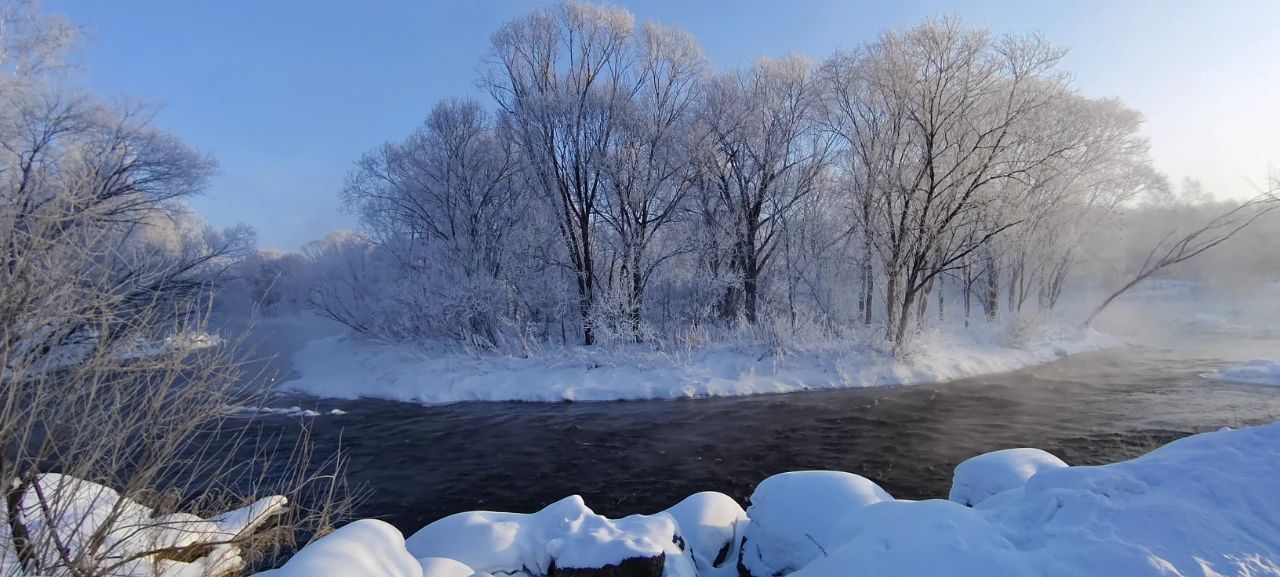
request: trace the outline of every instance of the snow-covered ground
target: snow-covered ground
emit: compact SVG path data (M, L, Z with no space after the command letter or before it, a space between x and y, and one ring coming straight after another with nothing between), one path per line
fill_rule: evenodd
M1280 386L1280 361L1266 360L1254 360L1243 364L1223 369L1215 372L1202 374L1204 378L1214 380Z
M544 352L529 358L453 353L423 354L408 348L369 343L342 334L311 341L292 357L298 379L284 383L283 387L320 397L343 398L367 397L431 404L465 401L591 401L749 395L819 389L937 382L1008 371L1051 361L1065 355L1112 345L1119 341L1092 331L1080 330L1028 339L1029 345L1016 347L989 340L931 335L920 336L910 357L900 360L862 344L829 344L785 352L740 345L712 345L679 354L658 351L612 347L568 349Z
M745 571L754 576L843 577L851 574L960 577L1077 575L1131 577L1280 575L1280 430L1279 424L1203 434L1182 439L1134 460L1103 466L1067 467L1036 451L1004 451L976 458L957 470L956 481L997 490L970 507L951 500L899 501L865 478L849 473L818 471L786 473L762 481L745 511L723 494L700 493L665 511L613 520L594 514L579 497L569 497L533 514L478 512L455 514L425 527L406 540L387 524L368 520L354 523L311 545L269 577L466 577L474 573L539 577L553 574L730 577Z

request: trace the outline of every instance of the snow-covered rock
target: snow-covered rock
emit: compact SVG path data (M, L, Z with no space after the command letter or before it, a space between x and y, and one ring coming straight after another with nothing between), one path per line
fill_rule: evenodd
M1066 463L1048 452L1033 448L1015 448L988 453L971 458L959 464L955 469L949 500L966 506L976 506L990 497L1009 490L1023 487L1029 478L1041 471L1066 467Z
M706 577L717 574L735 575L742 534L747 524L747 515L732 497L716 492L701 492L691 496L665 511L676 521L678 534L691 556L699 577Z
M1224 369L1216 372L1203 374L1202 377L1214 380L1280 386L1280 361L1266 360L1253 360L1241 365Z
M741 564L752 576L763 577L789 573L828 553L847 540L847 533L854 520L868 506L894 498L869 479L851 473L832 471L800 471L775 475L761 482L753 492L747 514L750 520L745 530Z
M667 577L694 575L692 561L678 542L675 519L669 514L635 515L616 520L610 520L591 511L579 496L570 496L532 514L488 512L470 512L455 514L430 524L409 537L406 543L408 551L416 558L438 557L455 560L478 571L495 574L522 571L535 575L547 575L552 572L582 574L579 570L600 569L640 563L654 568L661 575L665 565Z
M257 574L257 577L424 577L424 567L406 550L404 536L391 525L379 520L363 519L349 524L303 548L281 568ZM461 577L454 573L432 573L433 577ZM434 571L445 571L433 562L430 567Z

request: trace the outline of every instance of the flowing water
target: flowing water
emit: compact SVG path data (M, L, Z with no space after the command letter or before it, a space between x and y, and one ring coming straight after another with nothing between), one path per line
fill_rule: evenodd
M348 414L315 417L311 433L322 455L340 445L350 461L349 479L369 492L357 515L385 519L408 533L450 513L478 509L530 512L570 494L579 494L599 513L611 516L658 511L695 492L715 489L745 503L756 483L773 474L798 469L834 469L862 474L900 498L946 497L953 468L960 461L983 452L1012 447L1041 447L1075 465L1106 463L1130 458L1189 433L1280 420L1280 387L1215 382L1199 374L1252 358L1280 358L1280 332L1270 325L1232 326L1215 321L1204 325L1182 324L1179 337L1159 328L1137 334L1133 345L1071 357L1025 370L940 384L822 391L748 397L590 403L468 403L429 407L386 401L293 400L324 411L339 407ZM263 427L298 427L298 419L263 418Z

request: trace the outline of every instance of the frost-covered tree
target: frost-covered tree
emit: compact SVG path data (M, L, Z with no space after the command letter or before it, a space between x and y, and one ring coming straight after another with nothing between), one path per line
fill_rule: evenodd
M537 11L506 25L493 35L484 82L512 126L514 141L520 145L528 166L527 184L550 206L565 253L560 263L572 273L577 291L583 343L590 345L596 340L592 319L597 298L599 243L597 237L597 222L607 177L608 151L624 118L625 105L636 88L628 82L637 63L634 20L626 10L604 6L570 3Z
M598 211L612 242L612 260L617 269L614 293L622 294L622 315L633 338L640 340L642 312L646 287L658 268L683 249L671 243L658 247L666 230L679 216L683 201L693 184L691 157L703 136L693 128L698 99L706 71L705 59L695 40L683 31L648 23L640 27L629 49L635 52L635 63L625 71L629 97L618 101L618 122L604 155L604 192Z
M995 37L986 31L967 28L954 19L932 21L904 31L891 31L856 53L839 56L829 64L837 117L833 120L854 158L850 163L864 228L885 277L887 338L899 349L905 344L935 282L998 235L1020 223L986 217L1002 186L1062 154L1062 149L1027 150L1022 145L1039 137L1033 122L1038 112L1062 92L1062 76L1054 70L1062 52L1034 36Z
M518 308L513 290L523 270L517 259L523 226L531 222L527 213L530 204L517 187L522 164L507 132L479 103L469 100L449 100L435 106L423 126L403 142L388 143L361 158L347 180L344 195L349 206L359 215L367 236L395 264L388 274L398 274L420 309L413 316L421 320L414 331L424 338L447 336L489 347L496 346L501 330Z
M818 88L811 63L802 57L791 56L780 59L761 59L747 69L720 75L708 87L701 112L709 136L698 157L704 224L728 240L728 253L723 259L730 273L740 280L723 295L721 314L732 319L741 313L749 324L757 321L761 278L773 261L788 213L809 195L818 191L826 170L830 140L816 122Z

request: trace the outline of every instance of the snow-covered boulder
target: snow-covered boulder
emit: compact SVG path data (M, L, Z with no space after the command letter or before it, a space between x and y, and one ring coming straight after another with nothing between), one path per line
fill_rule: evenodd
M436 557L418 558L418 562L422 569L422 577L469 577L477 573L472 568L458 561L451 559Z
M1067 467L1066 463L1048 452L1033 448L1015 448L991 452L971 458L959 464L955 470L949 500L967 506L976 506L994 495L1024 486L1029 478L1042 471Z
M718 572L728 575L736 575L736 567L742 534L747 522L746 512L731 497L717 492L701 492L691 496L665 511L676 521L678 534L692 558L699 577L707 577Z
M455 514L430 524L412 535L406 543L409 552L416 558L437 557L455 560L478 571L495 574L519 571L540 576L622 575L689 576L694 575L692 561L678 542L675 521L671 515L660 513L652 516L636 515L616 520L610 520L591 511L579 496L570 496L532 514L501 513L480 511Z
M349 524L303 548L281 568L263 573L259 573L256 577L424 577L423 567L406 549L403 535L394 527L382 521L370 519L363 519ZM454 573L446 577L456 577Z
M745 530L740 565L753 576L760 577L790 573L827 554L846 541L849 529L856 518L868 506L893 499L887 492L868 479L851 473L832 471L801 471L775 475L761 482L753 492L747 514L750 520Z

